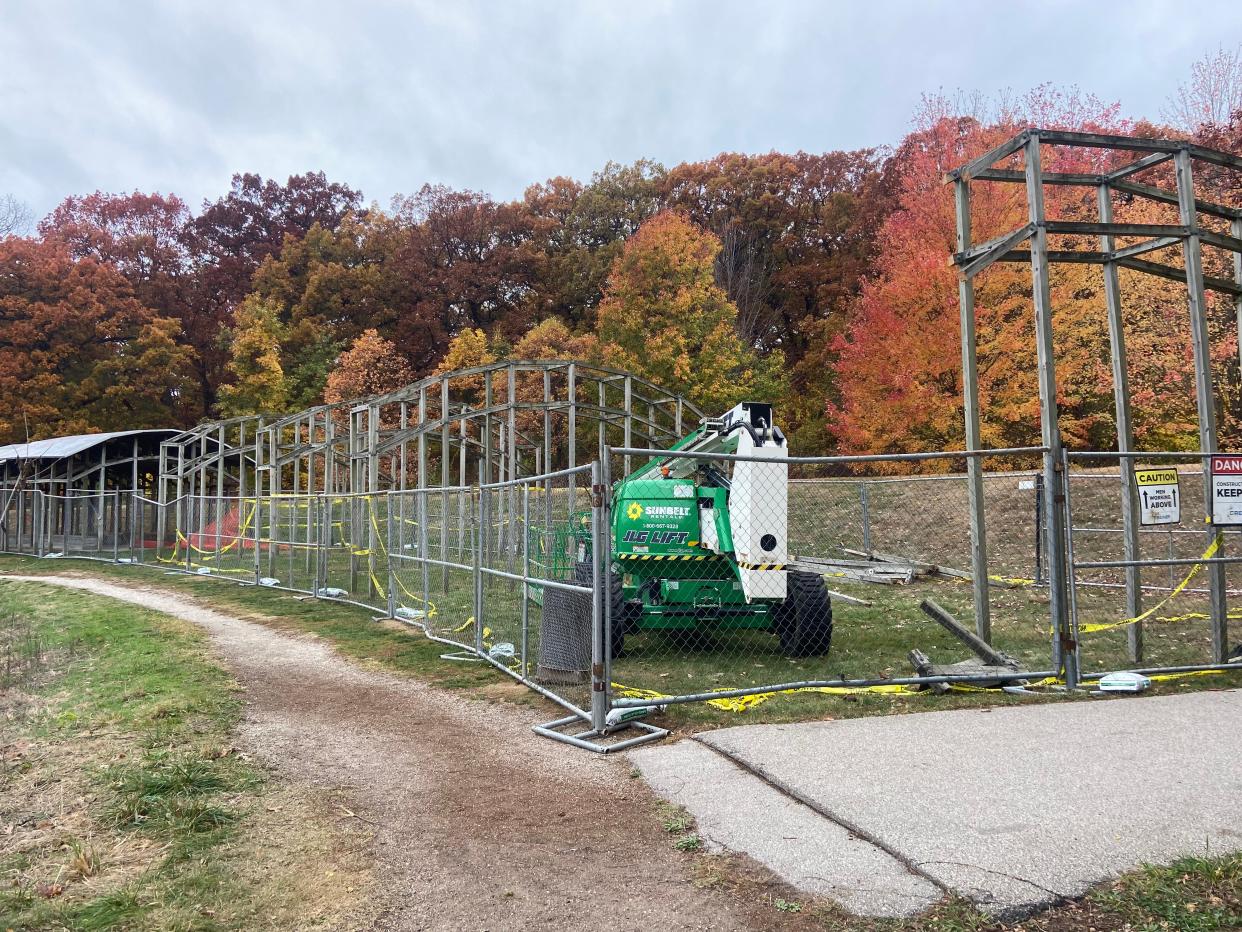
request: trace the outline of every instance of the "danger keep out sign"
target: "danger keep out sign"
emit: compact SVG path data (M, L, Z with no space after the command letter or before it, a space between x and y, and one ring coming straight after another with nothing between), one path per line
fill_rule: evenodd
M1135 469L1135 477L1140 505L1142 525L1163 525L1180 523L1180 499L1177 469L1169 468L1156 469Z
M1216 525L1242 525L1242 455L1213 455L1211 459L1212 522Z

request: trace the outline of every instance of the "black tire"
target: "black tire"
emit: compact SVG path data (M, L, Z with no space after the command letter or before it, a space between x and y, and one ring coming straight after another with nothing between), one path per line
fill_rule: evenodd
M797 571L788 571L788 597L774 609L773 627L780 640L781 652L790 657L800 658L826 655L830 650L833 627L831 603L822 577L817 574Z
M634 607L624 599L622 577L618 572L610 572L609 577L610 584L609 591L611 614L611 657L615 658L623 656L625 637L632 626L631 622L635 614ZM575 584L589 587L593 585L592 565L590 561L575 561L574 576Z
M610 656L615 659L624 655L625 638L630 626L631 608L624 599L623 586L621 575L614 572L610 574L610 588L609 592L610 602Z

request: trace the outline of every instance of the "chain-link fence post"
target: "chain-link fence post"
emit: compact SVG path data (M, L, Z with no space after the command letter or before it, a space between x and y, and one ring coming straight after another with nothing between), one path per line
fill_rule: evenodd
M609 551L608 531L604 521L608 489L603 480L601 461L595 461L591 468L592 494L591 530L592 536L592 572L591 707L591 724L594 731L604 731L609 704L606 648L607 642L607 604L610 600L608 563Z
M393 556L394 548L394 534L392 500L393 492L389 491L384 494L386 525L386 560L387 618L396 618L397 602L395 568Z
M1049 564L1049 605L1054 637L1054 666L1062 671L1069 689L1077 689L1079 682L1078 655L1067 591L1069 568L1066 551L1068 531L1066 481L1068 461L1058 431L1053 433L1053 444L1044 455L1045 483L1049 493L1048 533L1047 537Z
M529 585L530 571L530 554L529 550L530 532L529 522L530 518L530 483L524 483L522 487L522 519L521 523L522 543L522 575L520 648L521 652L520 667L523 680L528 676L529 620L530 589Z
M608 585L607 595L603 600L603 641L605 696L606 711L612 708L613 656L613 624L623 624L623 619L613 617L612 613L614 596L612 588L612 508L611 447L605 446L600 465L600 482L603 488L601 526L598 539L602 540L603 577Z
M186 497L185 506L186 522L183 530L178 530L179 537L183 537L185 541L185 567L187 572L192 572L192 548L194 512L194 501L195 497L192 493Z
M1036 475L1034 482L1035 489L1034 504L1035 517L1034 524L1034 540L1035 568L1033 574L1036 586L1046 583L1043 544L1045 531L1044 524L1044 516L1046 512L1046 499L1043 473Z
M261 550L262 536L261 532L262 518L262 474L256 470L256 477L254 494L253 531L254 544L253 549L253 565L254 583L257 585L262 575L261 568Z
M473 569L475 600L475 631L474 644L476 653L483 654L484 601L483 561L488 539L488 526L490 511L487 491L481 481L478 492L477 522L474 537L474 554ZM480 477L486 474L480 464Z
M862 528L862 548L869 555L872 551L872 539L870 509L870 491L869 484L865 481L860 481L859 488L860 505Z

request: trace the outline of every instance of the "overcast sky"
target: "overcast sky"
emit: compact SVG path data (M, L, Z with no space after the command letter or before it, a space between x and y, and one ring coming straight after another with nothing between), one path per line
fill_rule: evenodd
M1242 42L1242 1L1180 0L948 2L874 0L658 2L398 0L141 2L137 0L0 0L0 194L13 193L41 216L68 194L138 190L179 193L194 208L226 191L232 172L251 171L282 180L292 173L321 169L386 205L392 195L433 181L514 198L529 182L563 174L585 179L607 161L650 157L670 165L727 151L823 150L893 143L902 136L924 91L1027 89L1046 81L1081 87L1137 116L1158 117L1168 97L1202 55Z

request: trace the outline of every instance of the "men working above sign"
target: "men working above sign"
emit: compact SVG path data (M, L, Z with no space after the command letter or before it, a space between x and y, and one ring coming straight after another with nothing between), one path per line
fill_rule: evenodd
M1180 523L1180 493L1178 472L1174 467L1135 469L1135 480L1138 490L1141 513L1141 524L1145 526L1175 524Z

